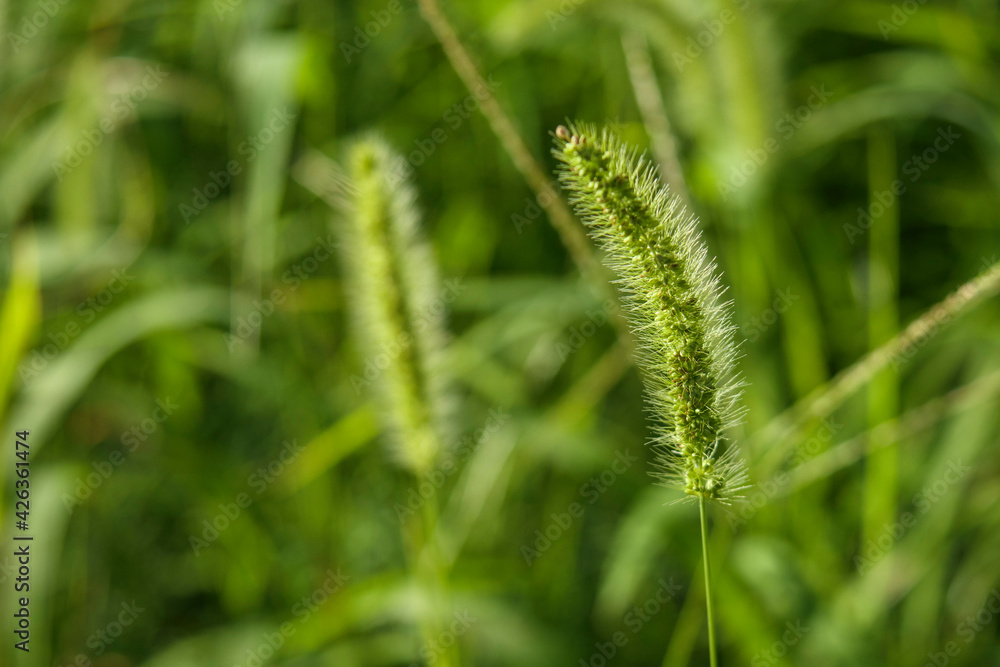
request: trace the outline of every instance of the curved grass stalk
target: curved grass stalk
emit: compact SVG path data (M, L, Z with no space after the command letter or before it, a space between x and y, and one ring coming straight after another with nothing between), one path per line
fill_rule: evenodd
M740 385L735 376L735 348L728 304L721 301L723 291L715 265L709 261L694 218L684 208L680 200L661 184L653 167L608 132L584 125L557 128L555 155L560 162L559 178L592 237L605 249L608 264L616 274L629 313L628 319L638 344L638 362L643 374L649 408L657 422L654 443L656 473L663 484L676 487L699 503L711 666L717 665L712 603L706 503L711 501L728 503L746 486L746 472L736 446L726 445L725 431L742 417L737 405Z

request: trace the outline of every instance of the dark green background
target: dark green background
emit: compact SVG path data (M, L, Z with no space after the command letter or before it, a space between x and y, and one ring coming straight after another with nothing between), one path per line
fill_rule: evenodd
M346 314L341 257L324 252L339 216L301 184L313 150L339 161L346 142L375 129L416 164L412 176L442 276L462 285L449 313L450 355L459 402L453 430L470 437L498 410L508 417L458 464L439 492L452 608L474 618L458 639L464 665L597 665L616 631L627 639L608 665L707 665L697 509L651 483L641 382L608 324L586 327L605 298L579 275L533 194L478 110L457 113L469 95L413 1L389 2L45 0L0 5L0 267L0 412L3 424L3 555L12 552L14 430L31 429L32 652L12 651L13 557L4 564L1 665L126 667L238 666L286 621L294 629L267 665L419 665L424 607L409 573L395 507L418 485L390 456L367 391L354 387L366 364ZM1000 171L1000 15L996 2L769 2L476 0L443 7L535 157L551 170L549 131L569 117L611 124L640 149L650 145L623 51L623 39L648 51L695 211L723 271L743 339L746 421L738 436L765 507L736 522L712 510L717 623L723 665L923 665L954 642L948 665L1000 665L995 613L974 633L968 624L1000 586L1000 478L997 465L1000 309L995 298L941 328L846 400L829 421L779 439L763 430L775 417L997 260ZM774 474L852 438L864 455L785 495L773 493ZM521 552L574 503L584 510L529 567ZM197 554L190 537L236 502L252 501ZM610 469L618 451L639 458L598 495L585 483ZM671 581L679 587L639 628L631 611ZM307 616L297 604L330 583L330 571L350 578ZM259 470L279 459L286 440L304 449L262 488ZM109 646L97 639L132 602L143 609ZM374 12L385 21L356 54L349 48ZM853 229L871 203L888 204L867 230ZM261 134L277 109L295 116L284 128ZM95 471L100 479L79 503L67 502ZM159 400L177 405L162 422L151 421ZM875 566L857 566L881 537ZM948 130L958 137L942 151L933 142ZM908 511L913 525L886 539ZM885 195L897 178L906 191ZM262 326L244 326L263 309Z

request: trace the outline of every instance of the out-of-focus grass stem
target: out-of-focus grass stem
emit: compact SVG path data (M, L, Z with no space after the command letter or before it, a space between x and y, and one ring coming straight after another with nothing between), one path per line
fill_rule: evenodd
M648 43L642 33L636 31L623 34L622 40L626 63L636 100L646 129L650 137L652 150L664 179L673 191L689 208L691 203L683 173L677 154L677 145L663 101L662 92L657 81L650 56Z
M904 351L913 348L928 335L946 325L984 300L993 296L1000 290L1000 262L996 262L951 293L951 294L908 325L903 331L847 368L771 421L768 425L752 436L754 440L774 443L762 468L765 474L772 474L788 452L788 447L794 444L794 436L810 422L828 416L856 391L866 384L875 373L898 359Z
M896 160L895 141L891 127L881 124L872 127L869 136L869 178L870 198L869 211L873 218L869 233L868 279L868 330L870 349L875 350L898 333L899 214L898 199L893 195L887 204L882 193L891 193L896 177ZM898 470L898 451L895 445L882 446L874 440L874 427L896 416L899 402L898 373L894 368L885 367L873 375L868 390L869 451L867 461L862 524L864 539L876 539L879 532L895 519ZM891 433L881 432L878 437L896 440ZM882 212L876 219L876 204Z

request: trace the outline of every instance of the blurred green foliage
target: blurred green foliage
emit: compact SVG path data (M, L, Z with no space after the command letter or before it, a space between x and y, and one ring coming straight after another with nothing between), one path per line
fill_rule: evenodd
M413 577L398 509L428 493L441 508L436 536L447 571L447 619L464 665L705 664L697 511L651 483L641 383L607 318L615 303L579 275L535 199L412 1L21 0L2 3L0 58L0 410L3 426L2 664L190 667L432 664L443 656L419 632L436 607ZM534 155L551 169L549 132L567 117L614 124L634 144L647 148L655 124L641 113L622 38L647 48L692 202L728 283L743 337L748 418L740 436L757 486L750 504L712 514L717 624L725 665L1000 665L996 604L1000 575L1000 478L996 453L1000 308L994 298L925 338L823 421L774 440L773 419L996 260L1000 243L1000 8L991 0L809 3L786 0L476 0L443 7ZM335 231L342 220L303 183L319 184L333 200L344 186L333 166L347 141L374 128L407 157L443 278L459 286L449 314L449 362L460 392L452 468L431 479L416 480L394 463L363 382L368 364L348 326ZM31 430L32 651L13 650L13 432ZM805 485L790 471L835 447L857 455L829 459Z

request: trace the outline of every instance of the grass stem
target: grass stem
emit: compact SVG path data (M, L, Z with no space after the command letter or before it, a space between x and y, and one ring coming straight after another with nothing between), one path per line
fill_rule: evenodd
M1000 292L1000 261L991 265L908 325L904 330L864 357L839 373L835 377L783 412L752 437L751 451L759 450L760 442L774 443L768 453L768 459L760 465L765 474L772 474L784 458L796 435L812 420L828 416L859 388L867 383L877 372L893 363L899 364L905 353L921 348L934 333L984 300Z
M699 503L702 547L703 555L706 605L709 641L710 661L711 667L717 667L717 661L711 588L711 572L709 554L707 542L707 525L704 496L699 496Z
M585 232L575 219L553 183L546 175L545 169L532 154L513 122L490 91L482 84L485 80L457 33L440 8L436 0L419 0L420 9L442 47L453 68L470 92L476 94L480 101L480 110L515 165L537 197L537 202L547 213L550 221L582 274L600 283L604 276Z
M691 203L677 153L677 145L663 101L663 96L656 78L646 38L641 32L633 31L623 34L622 39L626 65L638 107L651 142L651 148L664 179L673 191L690 209Z

